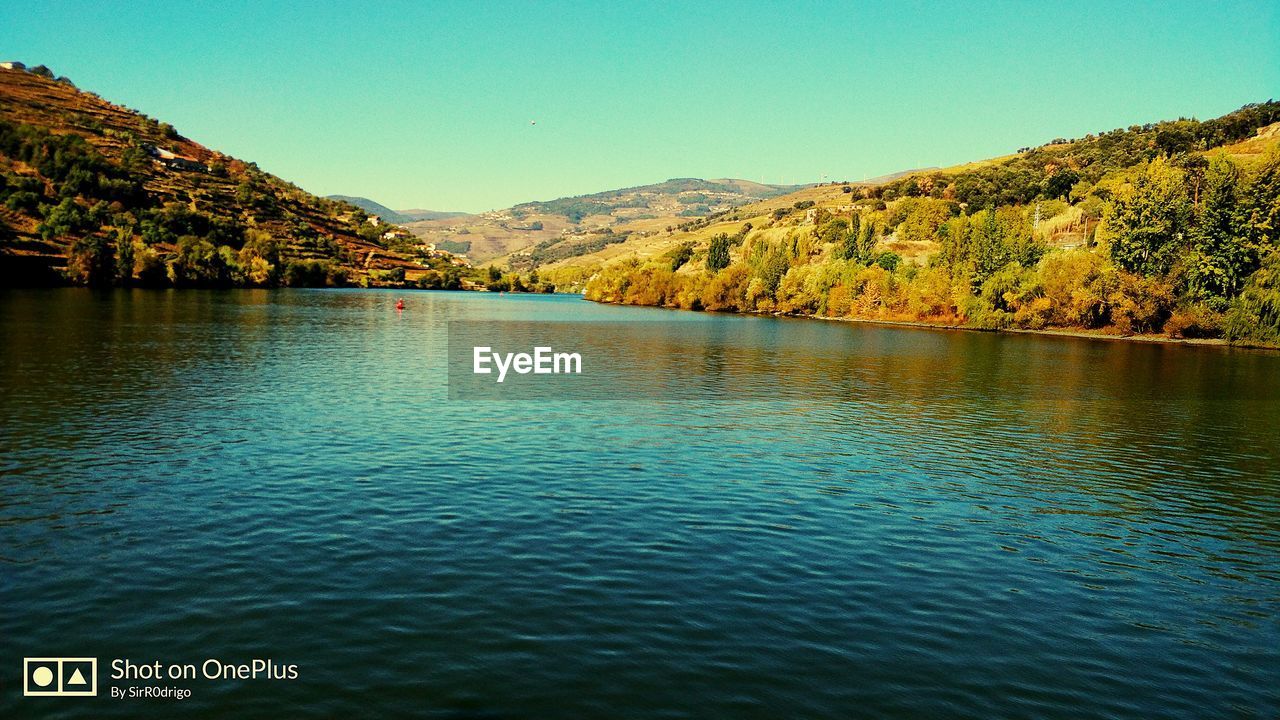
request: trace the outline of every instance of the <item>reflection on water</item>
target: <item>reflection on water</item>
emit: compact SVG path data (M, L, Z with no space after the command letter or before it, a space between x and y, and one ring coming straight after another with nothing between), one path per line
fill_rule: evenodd
M1280 355L1258 352L892 328L596 306L575 299L418 292L399 316L392 295L374 291L131 292L104 296L69 289L0 294L0 403L5 417L0 442L0 667L20 668L20 656L60 654L180 662L266 658L300 665L298 682L194 683L184 716L277 717L282 706L310 716L434 714L533 717L1276 717L1280 697ZM651 372L637 375L622 352L610 372L639 386L608 400L450 401L446 384L447 321L686 322L689 333L641 344ZM101 699L39 705L41 716L134 717L174 708ZM0 682L0 717L33 713L14 672ZM710 377L739 399L724 403L707 392ZM778 387L809 389L802 400Z

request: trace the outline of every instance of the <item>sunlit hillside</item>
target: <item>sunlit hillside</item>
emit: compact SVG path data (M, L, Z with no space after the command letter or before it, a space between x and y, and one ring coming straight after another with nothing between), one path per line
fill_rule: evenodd
M686 178L648 185L601 192L589 195L523 203L510 208L473 215L410 222L405 225L424 241L449 251L463 253L474 262L485 263L498 259L498 264L524 270L594 253L634 236L650 236L680 224L794 190L796 186L779 186L732 179L707 180Z
M428 257L408 242L409 234L392 225L373 221L365 211L347 203L317 197L241 159L228 156L181 135L173 126L103 99L38 66L32 69L0 68L0 274L11 284L73 282L97 284L192 285L332 285L421 276L433 267L452 264L446 256Z
M1280 103L1266 102L1206 121L1176 120L1119 129L1075 139L1059 139L1000 158L908 174L885 183L827 184L716 213L667 231L629 236L625 242L543 266L540 273L564 286L582 285L591 299L649 305L1030 329L1067 328L1229 339L1268 344L1280 341L1280 251L1276 246L1280 215Z

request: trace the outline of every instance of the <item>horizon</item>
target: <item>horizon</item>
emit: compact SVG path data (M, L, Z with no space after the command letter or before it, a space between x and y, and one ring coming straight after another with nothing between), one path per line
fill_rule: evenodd
M45 65L83 88L172 124L186 137L259 166L318 195L359 195L391 208L475 212L686 177L742 179L780 186L872 178L911 169L946 166L1013 153L1019 147L1178 117L1207 118L1280 95L1280 12L1241 2L1203 8L1193 3L1114 8L1099 4L1028 8L1009 3L989 9L967 3L870 9L812 3L780 10L763 4L686 8L652 4L602 9L569 4L509 9L441 3L428 7L388 4L364 10L354 24L336 4L260 8L233 2L209 8L68 3L24 15L17 6L0 10L2 59ZM1082 17L1096 18L1086 32L1059 31ZM849 22L814 22L838 14Z

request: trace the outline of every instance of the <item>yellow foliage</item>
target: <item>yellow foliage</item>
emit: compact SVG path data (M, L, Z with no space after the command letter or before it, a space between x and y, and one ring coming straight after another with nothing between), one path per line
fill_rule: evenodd
M746 292L749 274L746 266L739 264L735 264L723 269L714 276L705 288L702 294L702 304L704 309L714 311L740 311L747 309Z

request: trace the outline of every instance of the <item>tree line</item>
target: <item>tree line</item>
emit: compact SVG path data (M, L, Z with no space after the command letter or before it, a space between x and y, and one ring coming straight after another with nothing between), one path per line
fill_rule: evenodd
M1031 178L1023 161L953 175L932 186L928 175L903 179L866 191L849 212L836 217L820 206L812 223L795 222L796 208L783 208L734 234L717 232L706 244L687 242L654 261L629 260L605 268L586 285L586 297L599 301L711 310L915 321L993 328L1076 328L1123 333L1162 333L1177 337L1220 337L1243 343L1280 346L1280 147L1245 165L1223 152L1203 152L1204 145L1238 140L1277 118L1275 103L1265 103L1213 121L1163 123L1086 139L1080 149L1053 148L1060 165ZM891 248L916 245L932 249L923 262L905 262ZM995 179L980 195L965 195L966 178Z

